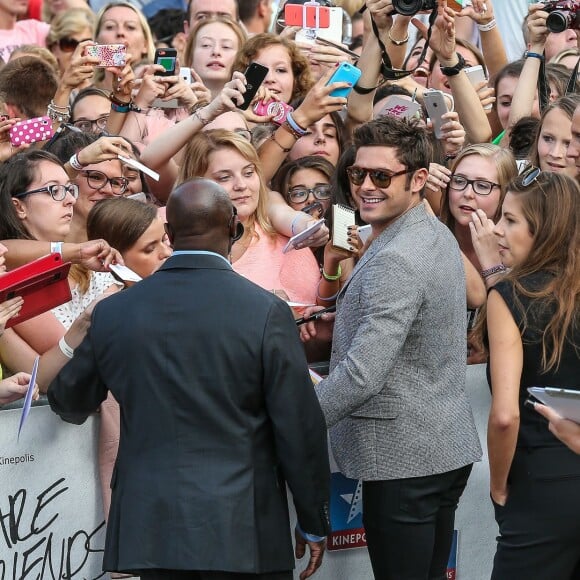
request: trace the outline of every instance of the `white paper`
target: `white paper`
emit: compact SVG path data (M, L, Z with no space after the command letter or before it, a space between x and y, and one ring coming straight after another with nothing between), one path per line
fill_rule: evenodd
M119 155L118 158L124 163L132 167L141 171L156 181L159 181L160 177L158 173L147 167L138 161L137 160Z

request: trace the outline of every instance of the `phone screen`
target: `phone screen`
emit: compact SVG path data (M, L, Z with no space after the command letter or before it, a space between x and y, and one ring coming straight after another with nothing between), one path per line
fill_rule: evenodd
M171 72L175 70L175 66L176 58L174 57L158 57L157 64L161 65L167 72Z

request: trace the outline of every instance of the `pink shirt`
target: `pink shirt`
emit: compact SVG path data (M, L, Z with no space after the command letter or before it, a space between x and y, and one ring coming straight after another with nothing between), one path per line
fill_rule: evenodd
M46 47L46 38L50 28L50 24L40 21L31 19L17 21L14 28L10 30L0 30L0 57L4 62L8 62L10 56L14 49L25 44L31 44L43 47Z
M318 264L311 250L307 248L300 250L291 250L285 255L282 250L289 239L279 234L273 240L263 232L256 223L255 228L259 240L255 236L246 252L237 261L232 264L234 270L241 275L267 290L284 290L291 301L306 304L316 304L316 294L320 276Z

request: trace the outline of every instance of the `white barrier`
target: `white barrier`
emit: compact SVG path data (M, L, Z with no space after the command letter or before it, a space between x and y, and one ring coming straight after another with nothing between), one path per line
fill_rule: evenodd
M82 427L64 423L45 406L32 409L18 442L17 435L20 410L0 411L0 580L55 580L59 578L74 580L94 580L105 577L101 571L102 552L104 545L104 527L97 464L98 416L90 417ZM497 530L490 501L487 461L486 457L475 467L457 512L456 527L460 532L456 580L489 580ZM369 580L373 578L367 552L365 548L329 551L325 556L324 564L315 577L319 580ZM485 378L484 365L468 368L468 387L483 448L489 405L489 392ZM352 517L356 516L357 498L347 493ZM298 562L295 578L306 565ZM354 535L344 541L349 545L358 540Z

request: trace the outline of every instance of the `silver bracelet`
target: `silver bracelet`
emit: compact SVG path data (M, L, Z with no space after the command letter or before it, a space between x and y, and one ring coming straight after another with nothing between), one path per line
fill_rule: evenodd
M58 345L61 351L64 356L70 359L72 359L74 355L74 349L69 346L63 336L59 341Z
M76 153L74 154L73 154L69 160L69 165L76 171L81 171L84 167L80 162L78 158L78 154Z
M481 274L482 278L486 279L491 276L497 274L506 272L507 270L506 266L502 264L498 264L487 269L481 271Z

